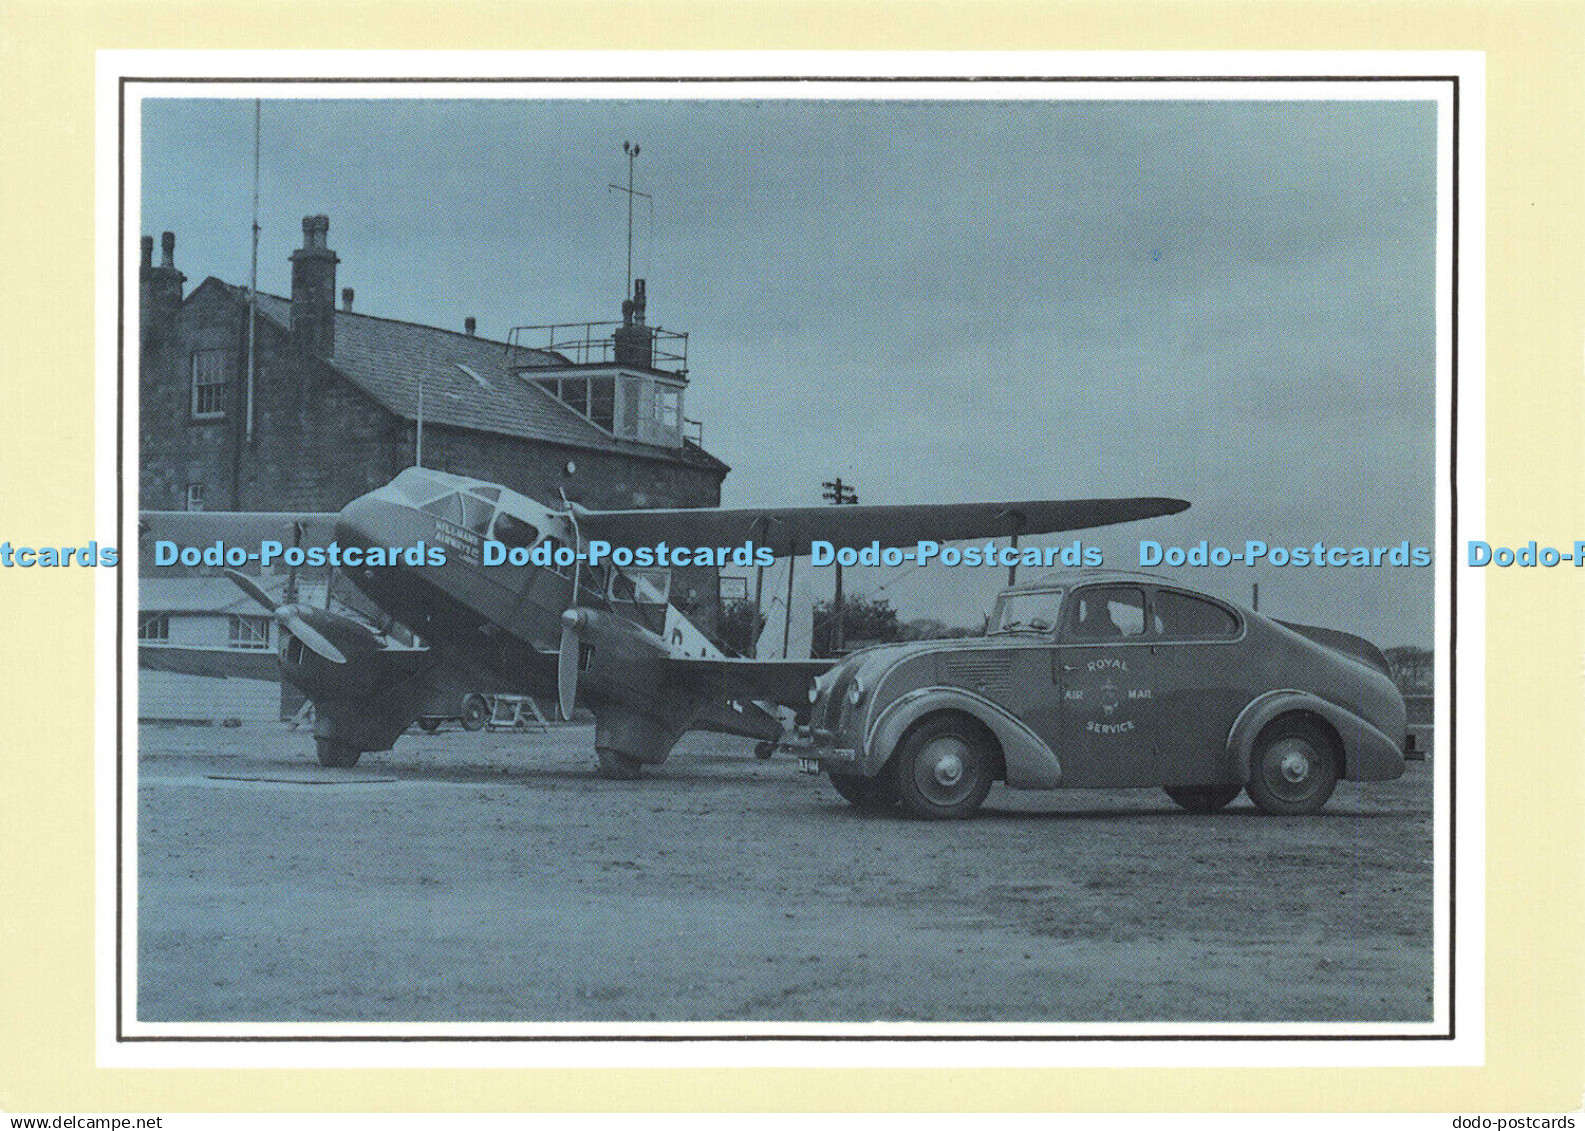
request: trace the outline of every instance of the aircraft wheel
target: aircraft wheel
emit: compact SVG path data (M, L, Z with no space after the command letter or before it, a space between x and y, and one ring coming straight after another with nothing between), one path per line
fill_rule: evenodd
M769 760L775 753L777 749L777 743L772 741L760 741L754 747L754 754L757 759L762 760Z
M829 774L830 783L835 791L847 802L859 809L872 812L884 812L895 808L901 799L889 772L884 771L877 778L868 778L855 775Z
M615 750L606 748L597 748L598 768L599 776L608 780L637 780L641 773L641 763Z
M490 719L491 711L489 704L483 696L473 692L463 698L462 705L461 724L466 731L480 731Z
M416 721L419 728L427 733L435 733L441 724L441 720L437 718L421 717Z
M1220 811L1233 801L1244 787L1234 784L1230 785L1165 787L1166 794L1182 808L1192 813L1206 814Z
M1262 736L1251 760L1250 777L1247 787L1251 799L1266 813L1277 815L1309 814L1318 811L1330 797L1338 780L1338 762L1334 745L1327 733L1309 720L1291 717L1272 724Z
M336 740L323 737L316 737L316 746L317 760L321 766L332 768L349 768L355 766L362 752L349 744Z
M896 755L894 767L896 786L904 805L917 816L932 819L960 819L970 817L985 799L993 780L993 763L986 739L969 722L952 715L942 715L914 728Z

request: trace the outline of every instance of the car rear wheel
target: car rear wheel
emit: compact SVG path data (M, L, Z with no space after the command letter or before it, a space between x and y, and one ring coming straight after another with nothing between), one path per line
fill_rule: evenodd
M1230 785L1164 787L1169 798L1188 812L1205 814L1220 811L1233 801L1243 789L1239 784Z
M316 754L319 765L330 768L349 768L355 766L362 752L347 743L323 737L316 737Z
M461 706L461 724L466 731L477 731L482 729L490 719L491 711L488 701L481 695L473 693L464 697Z
M1263 733L1252 758L1247 789L1252 800L1265 812L1277 815L1309 814L1318 811L1330 797L1338 780L1337 758L1332 740L1324 730L1307 719L1278 720Z
M896 756L893 768L897 790L905 806L916 815L930 819L963 819L973 814L984 800L992 784L993 764L987 741L977 728L959 717L949 715L926 721L906 737Z
M829 774L831 785L840 796L852 805L862 810L876 812L888 811L896 807L901 799L890 774L883 771L877 778L865 778L857 775Z

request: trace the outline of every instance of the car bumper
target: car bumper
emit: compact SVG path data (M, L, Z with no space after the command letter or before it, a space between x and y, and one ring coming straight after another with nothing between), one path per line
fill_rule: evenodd
M823 772L859 774L859 753L856 748L840 745L840 736L825 730L808 731L801 730L796 737L783 740L779 745L780 752L797 756L801 772L815 774Z

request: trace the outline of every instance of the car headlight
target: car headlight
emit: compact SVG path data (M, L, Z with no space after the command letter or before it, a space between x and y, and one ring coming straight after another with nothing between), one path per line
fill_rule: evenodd
M855 678L849 687L846 697L848 704L852 707L858 707L863 701L865 694L865 690L860 680Z

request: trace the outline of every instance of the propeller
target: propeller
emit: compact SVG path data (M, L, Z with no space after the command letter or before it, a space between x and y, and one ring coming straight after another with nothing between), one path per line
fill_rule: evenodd
M580 631L584 626L586 619L581 609L569 608L562 613L562 626L557 672L558 705L562 721L571 721L576 699L580 653Z
M250 578L234 570L224 570L226 576L254 601L273 614L278 623L296 637L315 654L328 661L337 664L348 663L345 654L320 632L309 624L303 616L298 605L277 605L269 595Z

